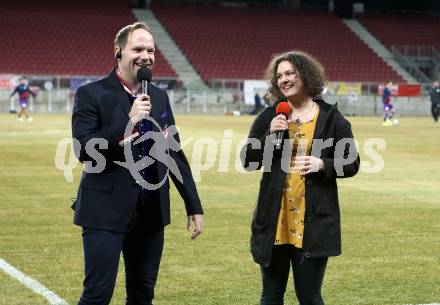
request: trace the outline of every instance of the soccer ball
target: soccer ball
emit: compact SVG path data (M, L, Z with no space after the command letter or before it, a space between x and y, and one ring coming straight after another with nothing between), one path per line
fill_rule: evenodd
M394 125L398 125L399 124L399 120L398 119L394 119L392 120L393 124Z

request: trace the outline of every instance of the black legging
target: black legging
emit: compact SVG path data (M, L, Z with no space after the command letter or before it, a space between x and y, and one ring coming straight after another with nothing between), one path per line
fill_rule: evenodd
M284 295L286 288L290 271L290 265L292 265L294 281L295 291L297 297L300 305L325 305L321 295L321 288L328 258L327 257L319 258L306 258L301 249L297 249L292 245L278 245L273 247L273 251L271 263L268 267L261 266L261 270L263 283L263 289L261 297L260 305L284 305Z

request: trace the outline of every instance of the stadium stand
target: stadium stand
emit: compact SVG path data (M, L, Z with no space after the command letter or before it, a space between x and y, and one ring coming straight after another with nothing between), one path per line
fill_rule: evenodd
M0 47L1 52L0 63L0 73L54 75L103 75L108 73L114 63L113 50L113 42L116 32L123 26L136 21L136 20L126 2L115 0L97 0L93 1L79 0L74 2L49 0L39 1L22 0L20 1L4 1L0 7L0 36L3 42ZM158 49L156 56L155 76L162 77L177 77L176 73Z
M440 53L440 18L438 17L415 15L397 15L370 14L357 16L357 19L378 39L386 46L389 48L393 45L434 46Z
M322 62L326 69L326 73L329 80L384 82L387 78L396 82L405 82L402 78L350 31L336 15L324 12L301 12L263 8L230 8L207 6L162 4L153 2L151 7L156 16L176 42L205 81L218 78L235 79L261 79L272 54L295 48L304 50L312 54Z

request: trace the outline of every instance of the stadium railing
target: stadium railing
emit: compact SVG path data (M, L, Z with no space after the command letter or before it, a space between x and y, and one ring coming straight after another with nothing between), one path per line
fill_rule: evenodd
M253 104L245 104L243 85L244 80L234 79L216 79L211 81L209 90L188 89L183 85L192 81L170 78L157 78L153 81L168 92L172 106L177 114L247 114L254 108ZM36 76L29 76L31 89L37 92L37 98L30 101L30 111L37 113L68 113L72 110L76 88L82 83L98 78L99 77L63 76ZM331 91L326 95L326 99L333 103L338 103L338 108L346 115L361 115L375 116L382 115L382 104L381 97L378 93L378 84L365 82L360 85L359 93L347 92L343 93ZM421 84L421 95L416 97L394 97L395 102L399 115L429 115L430 106L428 93L432 83ZM7 112L18 109L18 101L16 96L11 99L8 97L13 88L0 88L0 112ZM48 81L53 85L52 91L46 88Z

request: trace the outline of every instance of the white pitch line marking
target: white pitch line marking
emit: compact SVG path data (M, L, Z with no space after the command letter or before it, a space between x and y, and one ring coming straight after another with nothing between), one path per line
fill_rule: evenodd
M68 303L53 292L49 290L37 281L27 276L4 260L4 259L0 258L0 268L6 273L17 280L22 284L36 293L42 296L52 305L68 305Z
M413 304L416 305L440 305L440 303L432 303L430 304ZM412 304L406 304L409 305L414 305Z

